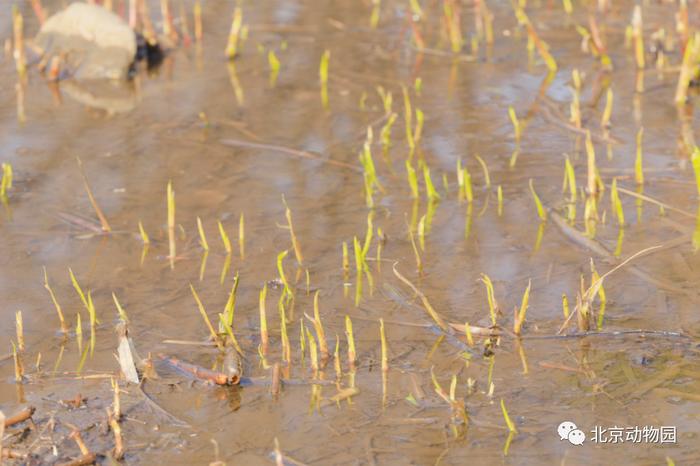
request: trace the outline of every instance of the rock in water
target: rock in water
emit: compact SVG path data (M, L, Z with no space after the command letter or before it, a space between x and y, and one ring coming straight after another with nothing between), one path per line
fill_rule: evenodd
M52 16L45 22L35 40L35 45L39 47L44 55L44 61L48 62L54 55L60 57L62 68L78 79L126 79L136 56L137 46L135 33L119 16L99 6L83 3L73 3L66 9Z

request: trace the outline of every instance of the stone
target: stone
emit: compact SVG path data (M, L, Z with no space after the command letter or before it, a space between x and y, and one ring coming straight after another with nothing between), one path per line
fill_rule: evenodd
M83 3L73 3L69 7L47 19L34 40L34 44L42 54L42 61L48 64L53 56L60 56L62 71L79 80L106 79L123 80L128 78L130 69L136 57L137 47L136 34L122 18L100 6Z

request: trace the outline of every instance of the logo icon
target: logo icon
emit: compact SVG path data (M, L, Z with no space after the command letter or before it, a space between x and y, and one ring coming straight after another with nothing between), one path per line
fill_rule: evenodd
M557 429L557 432L561 440L567 440L573 445L582 445L585 440L585 433L577 428L576 424L570 421L565 421L560 423Z

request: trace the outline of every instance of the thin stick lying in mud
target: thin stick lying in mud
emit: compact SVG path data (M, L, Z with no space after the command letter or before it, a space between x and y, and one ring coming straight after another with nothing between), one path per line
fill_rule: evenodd
M16 459L25 460L29 457L29 453L23 451L7 448L3 448L0 457L3 459Z
M62 463L58 463L57 466L86 466L94 464L97 460L97 455L94 453L88 453L88 454L67 462Z
M28 407L13 415L5 418L4 423L4 427L6 428L25 421L32 417L36 409L32 406L28 406Z
M171 366L200 380L207 381L219 385L237 385L240 381L240 375L236 374L228 375L222 372L210 370L197 365L185 362L175 357L169 357L160 353L159 358Z
M220 143L227 146L240 147L272 151L303 158L314 160L331 165L350 169L359 173L363 173L360 167L344 162L326 158L318 154L311 152L302 150L298 150L277 145L270 144L256 143L232 139L221 139Z
M110 232L111 228L103 212L97 203L94 197L86 175L83 166L81 159L77 157L77 161L84 183L85 188L87 192L90 202L98 217L100 221L101 227L104 232Z
M393 263L393 271L397 278L403 282L412 289L415 294L420 298L426 310L431 317L443 331L448 332L452 332L451 328L447 325L440 315L436 312L429 302L426 296L416 287L410 281L400 274L396 268L398 262Z

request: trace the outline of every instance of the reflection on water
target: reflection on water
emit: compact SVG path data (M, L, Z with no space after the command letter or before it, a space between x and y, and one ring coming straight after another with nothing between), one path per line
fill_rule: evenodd
M31 403L43 419L50 415L85 429L113 402L109 378L116 372L114 324L120 316L112 292L128 315L131 335L142 356L168 354L210 370L216 369L217 348L203 343L210 333L189 288L193 284L215 331L229 322L242 349L244 374L255 383L235 388L213 387L158 368L160 379L147 381L144 396L137 387L125 386L123 429L129 461L153 463L215 459L210 440L219 443L218 457L227 462L262 463L278 439L282 453L302 463L498 463L507 458L525 464L662 464L668 456L678 464L697 464L697 392L700 381L697 350L700 216L692 162L694 97L681 109L673 104L680 57L672 4L644 4L645 33L662 27L677 40L665 54L668 69L638 73L633 52L623 43L633 4L627 2L591 16L577 3L569 16L560 5L527 4L527 17L558 63L558 72L549 72L534 37L505 2L265 2L241 4L247 34L234 61L224 59L233 7L185 0L183 12L202 7L203 41L174 48L156 73L143 72L127 84L64 81L48 85L33 67L18 81L11 54L0 62L0 126L0 162L13 166L13 181L0 210L0 313L9 323L18 309L23 315L25 383L0 387L0 406L7 415ZM590 431L595 425L677 425L679 436L675 445L569 446L559 440L555 427L567 419ZM75 157L79 157L113 232L105 235L94 216ZM531 291L521 339L512 336L514 314L530 281ZM43 265L68 323L62 335L54 306L42 283ZM69 266L98 313L92 322L70 279ZM267 345L261 342L260 293L267 289ZM28 2L20 5L28 37L39 27ZM111 448L111 439L89 431L84 434L90 448ZM79 393L88 399L87 408L68 411L58 405ZM663 244L606 277L607 272L637 251ZM602 44L615 67L610 72L591 51ZM12 355L0 362L3 380L14 381ZM17 331L8 324L0 329L2 342L17 341ZM165 195L169 181L177 195L169 218ZM73 441L60 443L60 455L78 456ZM287 382L272 390L276 362ZM432 319L430 309L453 326L441 330ZM450 52L457 38L458 23L463 46L457 55ZM394 267L420 292L416 293L394 274ZM591 291L600 276L605 276L601 293ZM1 23L2 38L11 36L11 25ZM154 20L161 2L148 2ZM115 10L129 12L125 2L114 1ZM589 337L566 334L595 328ZM498 328L492 328L489 294ZM478 281L490 276L492 292ZM50 11L62 2L43 1Z

